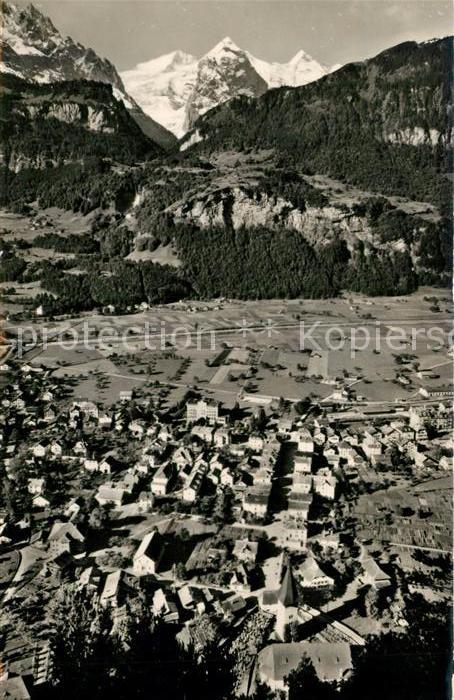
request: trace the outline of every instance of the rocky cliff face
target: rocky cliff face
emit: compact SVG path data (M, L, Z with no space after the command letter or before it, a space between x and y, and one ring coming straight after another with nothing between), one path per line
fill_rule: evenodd
M83 128L93 132L114 133L115 129L112 117L113 115L109 109L100 105L97 106L89 104L85 105L78 102L56 102L52 103L45 103L21 105L17 110L16 114L29 119L55 119L60 122L68 124L78 125Z
M247 53L236 46L230 38L226 38L200 60L194 85L186 106L185 131L189 130L200 115L205 113L213 107L239 95L257 97L263 94L268 88L266 81L259 75L252 65Z
M260 227L293 229L301 233L310 244L317 246L323 245L340 236L351 246L359 239L365 242L376 243L371 230L365 218L357 216L351 211L330 205L322 207L308 206L302 211L280 196L270 195L263 193L254 193L240 186L219 190L175 204L167 209L167 213L172 216L175 223L195 224L202 229L213 227L232 227L235 231L243 227L251 229Z
M22 8L3 0L0 9L2 21L1 43L2 49L2 63L1 72L11 73L27 81L48 82L85 79L108 83L115 87L123 99L128 103L128 97L121 80L114 66L106 59L100 58L93 50L73 41L70 37L63 37L54 26L51 20L32 5Z
M400 144L414 146L426 145L434 147L440 144L445 144L446 140L449 136L440 132L437 128L424 128L420 126L409 127L390 132L385 130L383 134L383 141L395 144Z
M353 257L359 245L365 256L375 255L379 252L396 253L408 253L416 270L420 265L420 238L425 229L424 219L417 217L426 210L421 203L400 201L401 209L389 204L397 213L406 216L410 211L415 217L413 224L413 236L401 238L397 232L390 238L383 236L383 229L372 224L369 216L365 213L363 203L369 201L367 193L350 197L350 205L326 198L326 204L317 206L307 204L300 208L284 197L256 189L241 185L216 189L191 196L168 207L165 212L175 224L195 225L201 232L224 228L227 236L229 231L247 230L252 232L257 229L256 235L261 237L263 230L278 232L284 230L297 231L314 250L320 250L333 243L343 241ZM428 216L428 221L437 221L436 215L432 211Z

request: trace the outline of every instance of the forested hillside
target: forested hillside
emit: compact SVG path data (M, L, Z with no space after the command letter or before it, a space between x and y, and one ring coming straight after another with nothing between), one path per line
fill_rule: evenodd
M161 153L162 149L143 134L122 103L114 97L111 85L89 81L72 81L49 84L28 83L11 75L4 75L1 82L0 101L2 133L2 147L5 152L12 151L25 158L63 161L90 154L102 156L108 155L121 161L138 159L145 160L151 155Z
M351 64L310 84L300 87L271 90L258 99L239 98L222 105L199 118L193 134L189 134L183 144L199 141L193 148L206 153L224 149L275 148L288 163L297 164L307 173L324 173L378 192L401 195L438 204L445 202L449 192L449 185L443 176L449 169L449 151L451 132L449 105L452 70L452 39L447 38L421 44L409 42L394 47L365 62Z
M86 81L74 81L40 85L23 81L13 76L6 75L2 77L0 95L0 160L3 172L3 185L2 194L4 202L26 199L30 193L22 189L29 186L21 183L46 183L58 181L61 167L73 163L83 164L105 158L127 164L146 160L162 153L162 149L143 134L122 103L113 97L111 85Z

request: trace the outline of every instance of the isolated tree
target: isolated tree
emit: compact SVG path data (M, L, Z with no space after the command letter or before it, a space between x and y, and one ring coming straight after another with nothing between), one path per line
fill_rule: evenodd
M365 612L367 617L376 618L380 617L380 597L378 592L376 588L370 586L365 594L364 599L364 606Z
M52 692L59 698L73 698L103 696L108 693L110 688L113 653L112 640L110 636L111 622L109 613L99 605L97 599L82 590L64 589L56 598L50 610L50 617L52 621L51 650L51 682Z
M103 506L105 507L100 507L94 508L91 512L89 516L89 525L92 529L96 530L100 530L105 527L109 520L109 516L110 508Z

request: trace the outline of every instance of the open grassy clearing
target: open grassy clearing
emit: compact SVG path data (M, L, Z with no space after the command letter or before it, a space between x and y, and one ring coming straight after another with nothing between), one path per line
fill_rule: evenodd
M334 203L350 206L371 197L377 196L375 193L361 189L324 175L307 176L303 174L304 178L311 184L322 191ZM426 202L420 202L406 199L400 196L386 196L392 205L409 214L413 214L427 220L435 221L440 218L435 206Z
M165 245L160 244L154 251L146 250L141 251L136 249L129 254L126 259L136 262L141 261L149 261L163 265L170 265L174 267L178 267L182 264L171 244Z
M6 240L13 240L22 238L28 242L32 242L37 237L46 233L57 233L63 236L72 234L77 235L88 233L91 229L91 224L97 213L96 210L85 216L73 212L60 209L56 207L53 207L48 209L40 210L30 216L25 216L9 212L5 210L0 210L0 233L3 228L7 231Z

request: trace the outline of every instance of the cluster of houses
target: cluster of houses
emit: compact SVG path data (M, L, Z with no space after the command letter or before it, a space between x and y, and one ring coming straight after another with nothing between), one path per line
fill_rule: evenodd
M24 483L32 518L20 517L28 526L14 530L15 511L6 503L0 507L0 544L9 550L32 542L36 556L36 579L40 585L74 585L95 592L103 606L115 609L119 617L125 600L137 594L142 579L152 580L151 607L181 635L182 642L196 644L200 633L195 622L203 615L226 622L246 620L261 564L260 542L244 533L276 525L276 544L281 550L276 588L262 587L253 604L274 620L271 641L259 654L256 674L274 690L285 690L285 678L304 656L310 656L319 677L335 683L352 669L351 647L365 642L342 624L330 624L331 642L289 642L289 627L304 625L317 611L300 604L300 590L331 590L337 582L309 548L311 515L322 505L331 508L346 489L354 490L378 480L383 471L397 469L401 459L417 473L445 470L451 466L446 452L453 423L451 406L410 407L406 414L394 413L377 421L339 420L322 413L308 420L295 412L266 416L259 426L248 418L234 421L218 402L206 398L187 400L182 418L169 419L160 412L158 400L136 400L133 391L122 392L117 403L108 410L89 400L65 399L62 384L42 368L23 365L12 383L4 389L0 407L0 443L6 479L17 480L17 470L26 475ZM192 538L184 562L184 577L166 565L171 536L153 526L143 531L127 565L106 568L90 559L87 529L80 524L80 512L86 507L144 516L179 511L200 519L200 505L207 494L214 498L227 491L232 494L234 526L240 529L223 540L216 534L224 525L218 522L209 536ZM373 558L362 558L358 584L379 589L390 586L390 577ZM71 475L56 506L49 473L58 464ZM339 546L339 533L320 533L316 540L335 551ZM10 679L22 687L19 674L10 674ZM210 587L206 573L219 577ZM213 524L211 512L204 512L204 521ZM4 598L15 595L11 588Z

